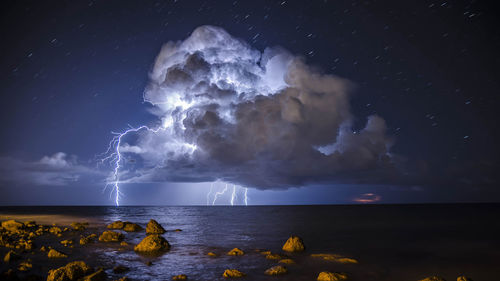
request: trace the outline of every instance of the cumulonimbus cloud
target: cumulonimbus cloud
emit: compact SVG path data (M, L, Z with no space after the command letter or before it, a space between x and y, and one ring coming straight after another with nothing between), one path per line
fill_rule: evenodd
M352 87L351 82L333 75L323 74L308 66L303 58L293 55L281 48L268 48L261 52L229 34L221 28L210 26L200 26L185 41L165 43L159 54L150 74L150 82L144 93L144 99L153 105L151 111L158 119L158 132L140 130L138 138L124 140L122 144L123 152L140 159L141 167L134 160L135 172L130 166L122 181L139 182L176 181L195 182L220 180L254 188L284 188L314 183L380 181L394 173L394 164L389 150L393 142L386 132L387 128L384 119L375 115L369 116L365 127L357 132L352 129L353 117L350 110L349 98Z

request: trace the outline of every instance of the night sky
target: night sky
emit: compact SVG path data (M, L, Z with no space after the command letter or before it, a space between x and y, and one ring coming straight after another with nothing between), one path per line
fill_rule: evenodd
M190 170L173 165L165 176L122 184L122 204L199 204L204 205L211 183L224 174L226 181L215 183L219 190L228 182L248 189L249 204L412 203L443 202L498 202L500 198L498 117L499 97L500 38L498 14L499 8L483 1L288 1L4 1L1 12L2 58L0 62L0 79L2 134L0 140L0 205L73 204L114 204L110 188L103 190L113 166L99 162L113 136L112 132L119 132L145 124L155 124L154 106L143 100L143 93L151 83L155 60L166 42L186 40L199 26L216 26L247 43L250 48L263 52L266 48L279 46L305 63L310 73L347 79L350 86L346 108L352 116L350 130L361 133L371 115L381 116L387 127L381 138L390 143L390 171L377 172L379 167L363 166L359 169L331 168L320 163L314 173L295 175L295 167L280 158L277 179L266 174L237 172L225 174L230 167L239 167L248 172L247 166L233 163L218 147L211 151L212 160L220 160L217 173L201 164ZM302 150L290 159L302 165ZM310 135L304 133L294 139L303 143ZM272 172L265 163L255 168ZM228 204L227 193L217 203ZM128 163L135 163L138 159L127 158ZM311 137L309 144L318 142Z

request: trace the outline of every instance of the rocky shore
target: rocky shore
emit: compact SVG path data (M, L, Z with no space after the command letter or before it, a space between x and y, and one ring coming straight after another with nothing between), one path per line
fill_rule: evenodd
M111 267L96 263L95 260L77 259L83 257L74 253L85 249L92 252L93 247L105 248L107 247L149 258L147 265L151 265L157 257L167 254L172 246L163 235L168 232L180 233L181 229L167 230L155 220L151 220L143 227L140 222L115 221L106 226L107 230L89 227L88 223L82 222L74 222L67 226L59 225L44 225L31 221L22 222L14 220L7 220L1 222L0 233L0 253L2 257L0 280L37 280L58 281L81 280L88 281L111 280L132 280L126 275L134 270L121 264ZM223 256L230 256L243 261L249 256L257 255L275 264L262 272L245 272L237 268L227 268L219 273L221 279L241 278L247 280L259 280L264 276L273 277L294 275L294 269L301 267L301 262L296 260L306 258L308 262L320 261L342 265L351 265L353 271L359 262L355 258L333 253L309 253L303 240L297 236L290 236L284 243L279 252L272 252L266 249L245 249L235 248L217 252L211 251L205 253L206 258L213 261L219 259ZM349 272L331 272L326 270L317 272L308 280L329 281L352 280ZM181 274L174 274L167 276L162 280L190 280L188 271ZM141 241L134 245L127 241L129 233L135 233L141 236ZM419 281L445 281L440 276L430 276ZM458 276L456 281L471 281L468 277Z

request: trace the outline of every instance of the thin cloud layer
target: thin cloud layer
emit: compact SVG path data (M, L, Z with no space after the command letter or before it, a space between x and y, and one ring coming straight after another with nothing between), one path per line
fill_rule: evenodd
M159 54L150 74L150 82L144 93L144 99L153 105L151 112L158 117L157 131L143 130L139 132L139 137L125 138L120 147L122 153L139 161L129 161L122 172L121 181L136 182L181 181L186 182L214 181L218 180L260 189L285 188L313 183L366 182L383 182L395 174L394 164L389 150L393 142L386 132L386 122L379 116L369 116L365 127L357 132L352 129L353 117L350 111L349 97L352 86L348 80L319 72L307 65L304 60L280 48L267 48L262 53L218 27L200 26L184 41L166 43Z

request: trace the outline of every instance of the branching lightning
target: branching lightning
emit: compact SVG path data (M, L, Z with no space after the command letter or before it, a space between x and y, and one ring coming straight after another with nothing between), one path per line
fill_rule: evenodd
M231 197L231 201L230 202L232 207L234 205L234 201L236 196L236 187L237 186L233 185L233 189Z
M228 188L227 184L225 184L225 188L220 192L216 192L214 196L214 201L213 199L212 205L215 205L215 203L219 195L223 195L227 190Z

